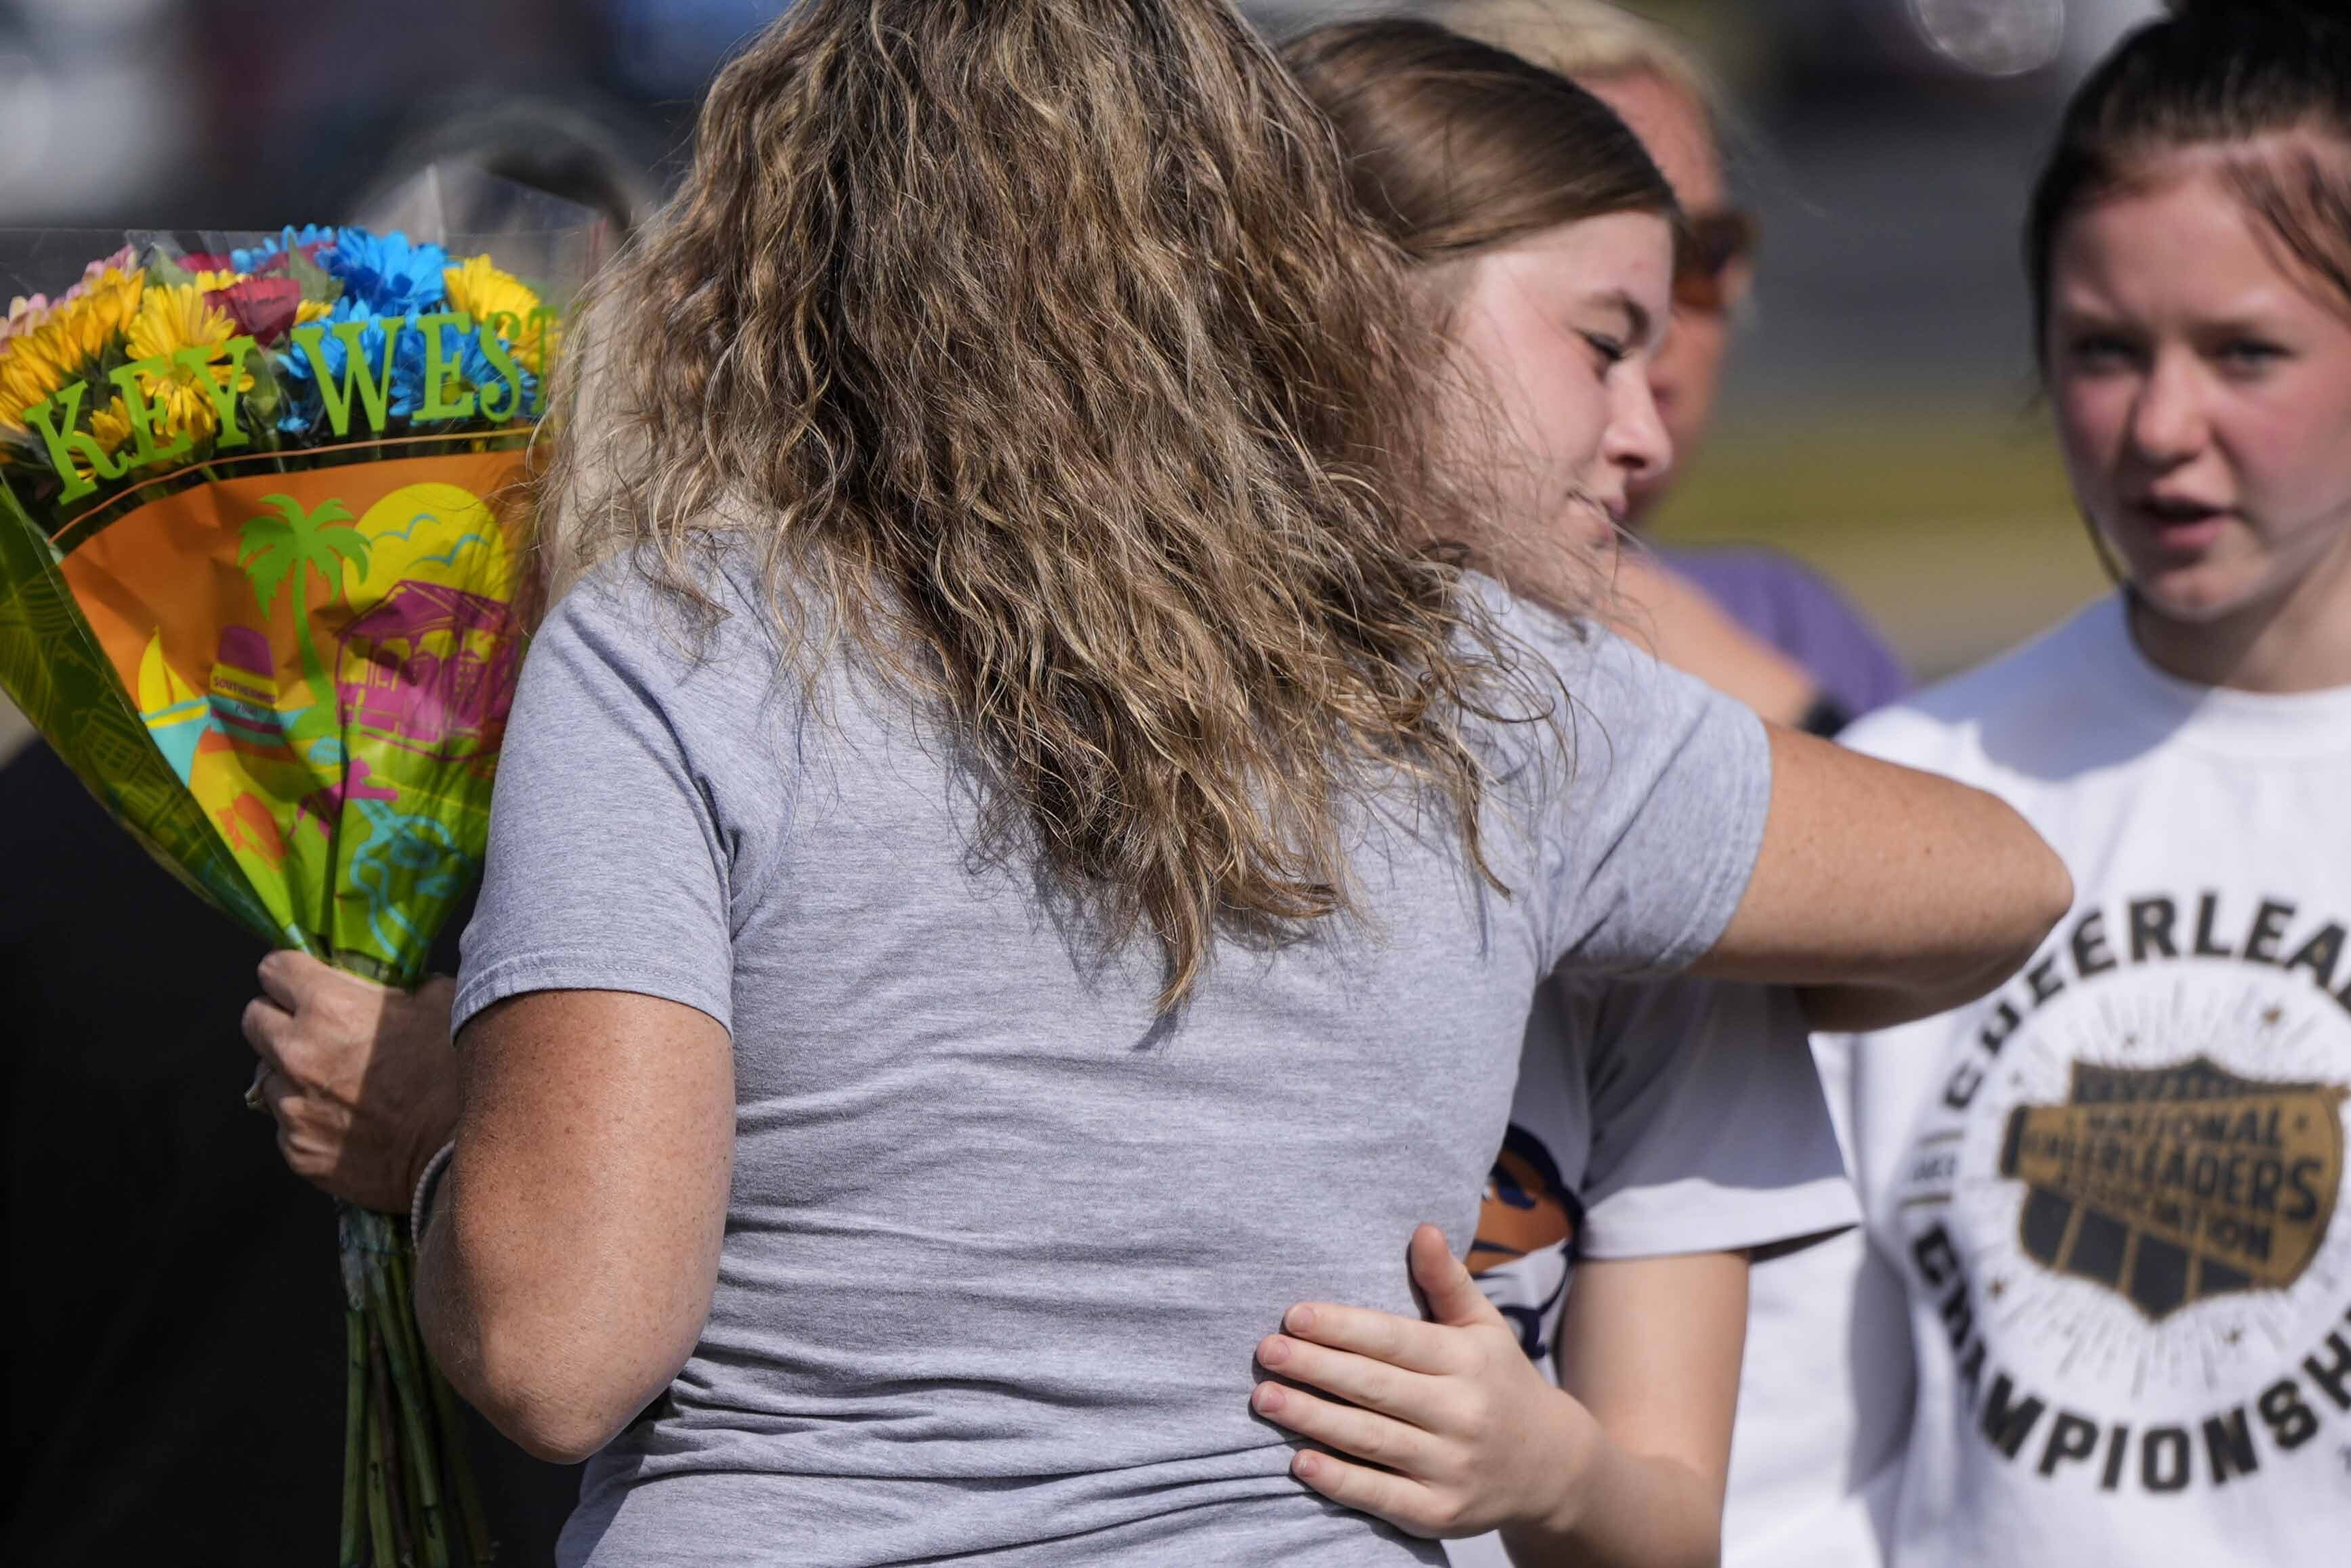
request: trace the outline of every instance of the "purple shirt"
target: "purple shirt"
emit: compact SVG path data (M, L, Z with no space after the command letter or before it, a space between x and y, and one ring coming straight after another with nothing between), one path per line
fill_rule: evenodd
M1900 660L1881 634L1825 578L1790 556L1757 546L1688 550L1656 548L1654 554L1667 567L1698 586L1740 624L1803 666L1823 694L1855 717L1905 695L1911 684Z

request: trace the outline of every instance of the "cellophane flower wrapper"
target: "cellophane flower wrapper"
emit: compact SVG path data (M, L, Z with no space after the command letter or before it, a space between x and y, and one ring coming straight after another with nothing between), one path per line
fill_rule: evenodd
M372 224L238 233L11 236L25 284L0 338L0 685L102 803L155 857L222 910L266 938L390 985L413 986L441 928L479 875L502 730L523 650L528 528L518 482L563 338L564 313L607 240L586 210L456 166L437 166L393 194ZM340 1215L351 1363L342 1563L456 1563L488 1556L448 1392L426 1362L410 1309L408 1241L401 1220L345 1206Z

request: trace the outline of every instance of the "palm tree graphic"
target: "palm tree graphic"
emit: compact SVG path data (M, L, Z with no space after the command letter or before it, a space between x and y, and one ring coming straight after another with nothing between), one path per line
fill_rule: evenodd
M344 569L355 563L363 575L369 568L369 543L340 502L329 497L309 511L289 495L273 494L262 499L277 512L253 517L240 530L239 566L246 571L266 618L282 589L292 583L291 601L304 674L315 703L330 703L333 689L313 638L308 595L308 574L315 571L329 589L332 601L345 601Z

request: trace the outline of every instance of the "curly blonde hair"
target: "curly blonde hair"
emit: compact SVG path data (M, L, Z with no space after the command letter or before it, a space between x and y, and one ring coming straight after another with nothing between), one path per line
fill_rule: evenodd
M704 587L712 548L755 546L779 631L810 620L838 627L838 643L948 715L982 765L991 846L1038 858L1057 886L1099 911L1113 943L1146 929L1165 949L1164 1008L1190 993L1221 930L1280 937L1355 905L1341 825L1349 797L1404 781L1441 805L1479 876L1482 779L1472 716L1523 716L1510 646L1463 581L1462 511L1429 459L1427 367L1442 357L1408 298L1404 257L1352 204L1330 129L1225 0L804 0L722 72L703 111L694 170L674 205L619 264L583 314L596 343L572 358L571 419L540 488L569 566L625 555L677 601L716 613ZM805 593L826 613L790 613Z

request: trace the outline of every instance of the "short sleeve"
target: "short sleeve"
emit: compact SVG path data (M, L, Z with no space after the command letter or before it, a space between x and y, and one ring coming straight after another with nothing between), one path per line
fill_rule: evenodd
M1859 1212L1811 1051L1804 1019L1793 993L1781 988L1686 978L1601 987L1589 1059L1592 1134L1579 1255L1611 1260L1750 1248L1850 1226Z
M1570 625L1529 606L1513 605L1503 622L1555 668L1565 695L1557 721L1541 727L1549 755L1529 760L1545 895L1550 962L1582 971L1630 975L1669 973L1686 967L1712 948L1741 899L1760 851L1771 786L1769 742L1761 722L1750 709L1598 628Z
M686 657L658 628L644 589L624 587L601 575L569 593L532 643L511 711L497 776L484 886L465 936L453 1026L507 997L549 989L604 989L643 994L695 1007L731 1029L730 837L717 813L726 755L707 737L724 735L731 694L724 667Z

